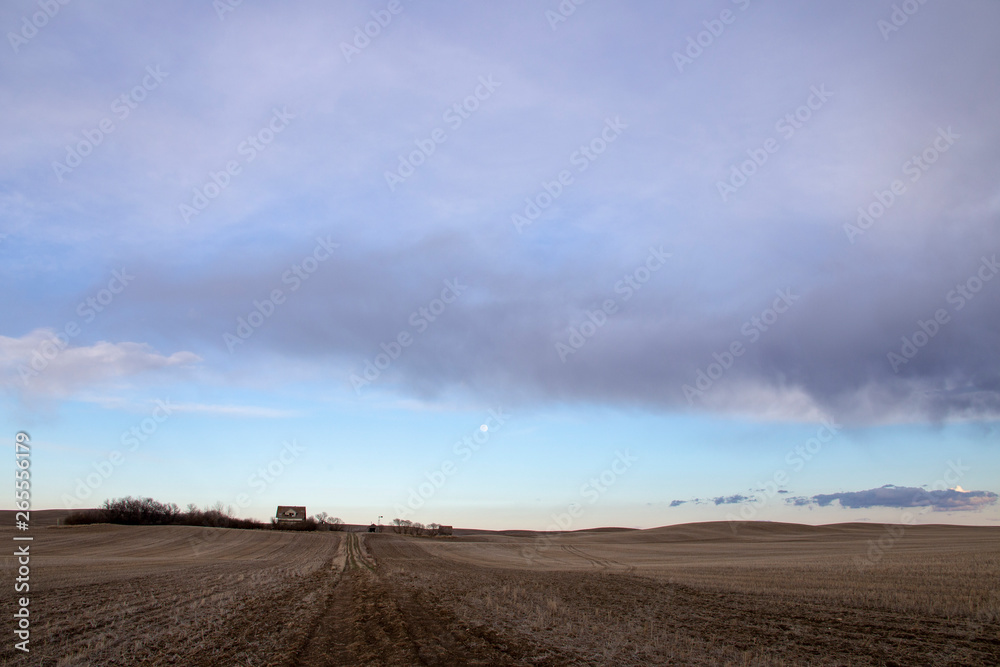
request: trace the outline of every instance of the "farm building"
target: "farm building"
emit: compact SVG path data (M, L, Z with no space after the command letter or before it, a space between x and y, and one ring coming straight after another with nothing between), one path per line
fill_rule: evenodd
M288 522L293 523L304 522L306 518L306 506L277 506L276 518L278 522Z
M439 525L438 530L438 535L453 535L453 526L449 525Z

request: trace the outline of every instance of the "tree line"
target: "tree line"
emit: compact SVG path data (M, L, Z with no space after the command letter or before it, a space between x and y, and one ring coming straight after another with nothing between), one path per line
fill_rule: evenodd
M344 523L339 517L331 517L324 511L295 524L279 524L273 516L268 523L256 519L235 517L233 508L225 506L220 502L206 509L200 509L192 503L183 511L174 503L163 503L151 498L128 497L107 500L98 508L73 512L63 521L67 525L75 525L97 523L106 523L126 525L177 525L248 529L312 530L344 530Z

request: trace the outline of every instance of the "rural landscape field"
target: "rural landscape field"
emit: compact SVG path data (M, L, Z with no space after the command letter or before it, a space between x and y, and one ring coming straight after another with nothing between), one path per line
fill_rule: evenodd
M1000 0L719 0L515 1L1 0L0 9L0 401L0 518L5 620L0 667L592 666L847 667L1000 667Z
M774 523L700 523L644 530L609 529L553 534L459 530L453 537L420 537L387 533L258 531L175 526L55 526L51 520L34 540L32 652L22 657L4 645L3 664L36 665L794 665L1000 665L1000 529L984 527L914 526L888 532L884 525L846 524L816 527Z

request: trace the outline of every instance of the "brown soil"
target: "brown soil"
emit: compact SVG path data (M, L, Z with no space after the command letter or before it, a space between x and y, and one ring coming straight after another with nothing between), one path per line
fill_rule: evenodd
M871 541L886 533L884 526L850 525L815 528L783 525L748 525L735 532L725 523L643 531L591 531L558 535L484 533L436 539L387 534L271 532L171 527L82 526L39 529L32 545L31 654L15 654L10 640L0 647L0 664L63 666L92 665L859 665L1000 665L1000 530L913 526L872 557ZM13 559L3 559L8 579L13 580Z

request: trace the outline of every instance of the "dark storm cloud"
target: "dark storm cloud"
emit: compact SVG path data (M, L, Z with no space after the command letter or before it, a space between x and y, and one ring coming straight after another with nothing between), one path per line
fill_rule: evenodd
M357 374L403 332L415 340L371 388L393 384L427 397L458 387L481 394L535 400L580 400L643 405L656 408L755 412L788 418L804 417L817 408L854 423L896 419L992 416L998 412L998 360L989 352L1000 326L1000 311L990 307L985 294L959 311L895 374L886 357L943 306L954 283L942 278L921 278L916 291L873 266L841 274L838 283L797 288L797 301L766 333L750 327L757 339L744 335L747 326L774 305L775 291L734 286L743 296L720 314L714 298L692 296L704 289L691 279L691 265L677 255L626 302L614 287L645 261L646 246L618 247L606 237L606 257L565 251L568 261L556 267L532 266L522 247L498 237L492 250L504 257L503 265L476 248L474 239L458 234L421 240L405 251L352 248L348 242L293 294L280 277L302 258L294 254L255 265L254 272L214 265L219 275L169 283L155 276L134 288L153 321L182 323L178 332L195 353L207 358L211 350L235 360L269 354L325 360L348 383L349 374ZM223 340L274 288L285 289L288 299L254 335L229 354ZM698 387L699 374L709 373L720 356L732 366L689 403L682 386ZM462 287L461 294L438 315L421 316L445 290L446 280ZM126 312L108 315L108 325L121 332L137 327ZM557 346L584 343L562 362ZM602 324L586 339L579 332L595 318ZM745 350L739 358L725 357L735 342ZM612 299L615 313L602 314L599 307ZM704 279L709 280L714 267L702 267ZM937 296L926 283L938 284Z

